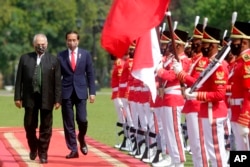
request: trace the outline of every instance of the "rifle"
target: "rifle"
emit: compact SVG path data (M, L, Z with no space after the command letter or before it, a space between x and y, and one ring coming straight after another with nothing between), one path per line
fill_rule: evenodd
M120 107L120 112L122 113L123 117L123 119L124 123L117 122L116 124L118 127L122 127L123 129L119 132L117 133L118 135L119 136L123 134L126 139L127 137L131 140L129 141L132 141L132 135L129 134L130 128L130 127L127 122L126 114L123 107ZM131 143L129 143L129 149L131 149ZM121 150L121 147L120 148Z
M221 50L209 64L206 68L200 75L198 79L196 81L192 86L189 93L191 93L201 87L204 82L209 78L220 65L226 56L230 51L231 50L230 45L231 45L231 41L229 41Z
M126 130L130 129L128 128L130 127L125 125L125 128L124 128L124 123L117 122L116 124L118 127L122 127L123 129L124 130L122 130L116 134L118 134L118 136L119 136L123 134L125 134L124 129L127 129Z
M141 147L144 142L145 144L147 139L148 141L148 137L156 138L154 137L156 137L156 133L154 133L150 131L149 132L149 127L147 128L148 130L146 131L144 131L138 128L138 129L133 128L135 127L131 127L130 130L130 132L134 133L135 134L136 134L133 139L132 142L135 143L134 148L131 150L140 150ZM139 141L136 140L137 135L146 136L145 137L145 138ZM149 148L153 148L156 144L157 143L154 143L150 145Z
M166 11L167 20L169 28L170 35L173 48L173 53L175 57L175 59L179 62L180 61L178 56L177 53L175 46L176 46L175 43L174 34L174 30L172 26L171 14L172 13L168 11L167 13Z
M199 77L193 85L190 90L190 94L191 93L202 86L202 85L208 78L218 67L220 64L224 59L229 52L231 48L230 49L231 41L229 41L221 50L215 57L205 70L201 73ZM232 26L233 26L236 20L237 16L237 12L233 12L232 17ZM204 19L204 24L206 24L205 21ZM204 25L204 29L205 27L207 25ZM224 34L225 36L225 33Z
M230 40L221 50L209 64L204 71L203 70L199 77L196 81L192 86L189 93L191 93L202 86L202 85L215 71L221 64L224 59L230 51L231 50L230 46L231 42ZM209 123L212 124L213 122L213 117L212 104L210 101L208 104L208 115Z
M175 59L179 62L180 62L180 60L177 54L176 48L175 45L176 47L174 36L174 30L172 26L171 14L172 13L168 11L168 12L165 13L167 17L167 20L169 28L171 38L173 53ZM182 93L182 95L184 95L184 91L185 87L184 83L180 82L181 89Z

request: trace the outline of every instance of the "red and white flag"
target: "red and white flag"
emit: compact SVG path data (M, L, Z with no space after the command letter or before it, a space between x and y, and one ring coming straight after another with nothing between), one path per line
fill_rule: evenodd
M111 54L118 57L123 57L131 43L151 29L158 26L162 22L170 0L114 0L108 15L105 21L101 36L101 44L104 49Z
M156 89L155 76L154 72L162 57L162 55L160 51L159 42L156 30L155 28L154 28L150 30L137 40L136 48L135 50L133 64L132 70L132 74L135 78L140 80L149 87L153 101L155 101L157 91Z
M159 62L160 51L157 37L156 32L154 28L158 26L162 22L169 4L170 0L114 0L104 25L101 36L101 44L104 49L111 54L118 57L123 57L127 51L131 43L135 40L138 44L135 51L133 67L132 73L134 77L144 82L150 89L153 101L155 100L156 94L156 90L154 72L155 64Z

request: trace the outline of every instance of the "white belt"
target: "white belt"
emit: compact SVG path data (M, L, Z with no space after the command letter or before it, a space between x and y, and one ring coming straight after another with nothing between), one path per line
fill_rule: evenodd
M119 87L127 87L127 83L122 83L124 84L119 84Z
M231 96L233 94L231 92L227 92L226 95L227 96Z
M118 87L114 87L113 89L112 87L112 91L118 91Z
M141 89L141 87L135 87L135 91L140 91Z
M200 101L200 103L211 103L207 101ZM223 100L218 101L219 103L225 102ZM211 102L212 103L212 102Z
M181 90L170 90L164 89L164 93L167 94L173 94L178 95L182 95L182 94Z
M164 91L165 94L169 94L182 95L182 94L181 90L177 90L181 88L179 85L175 85L177 86L173 86L165 88Z
M244 98L231 98L230 101L230 105L242 105L243 99Z
M164 92L166 90L167 91L176 89L180 89L181 88L180 85L175 85L177 86L171 86L164 89Z
M149 88L148 87L144 87L140 89L142 90L140 91L144 92L149 91Z
M130 90L134 90L135 89L134 86L130 86L129 89Z

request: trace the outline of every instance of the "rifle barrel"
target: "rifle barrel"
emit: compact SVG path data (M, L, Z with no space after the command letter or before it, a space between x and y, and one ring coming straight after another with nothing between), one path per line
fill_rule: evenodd
M173 53L175 57L175 59L179 62L180 61L178 56L177 53L175 46L176 46L174 36L174 31L172 25L172 21L171 16L168 12L167 16L167 20L169 28L170 35L172 44L172 48L174 53Z

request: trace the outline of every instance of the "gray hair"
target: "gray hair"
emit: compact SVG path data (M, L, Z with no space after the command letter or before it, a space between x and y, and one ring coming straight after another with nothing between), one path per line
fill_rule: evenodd
M34 45L38 37L41 37L45 39L47 43L48 43L48 42L47 38L45 34L39 33L41 34L36 34L33 38L33 43Z

